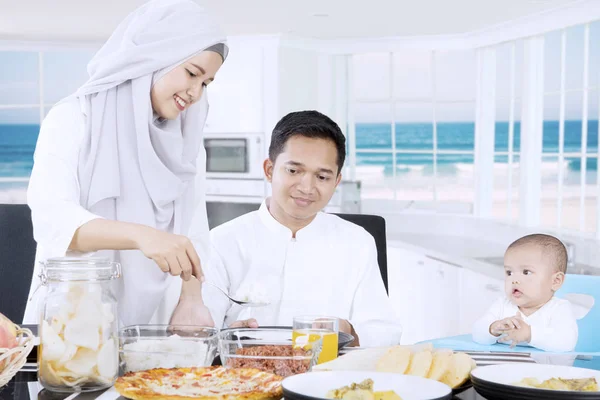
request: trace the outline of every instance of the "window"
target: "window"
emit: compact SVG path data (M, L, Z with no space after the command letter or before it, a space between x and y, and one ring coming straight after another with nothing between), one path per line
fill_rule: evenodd
M540 208L542 224L552 228L593 232L597 232L598 174L598 123L600 108L599 103L598 72L600 68L600 21L589 24L576 26L546 34L544 43L545 61L543 134L542 193Z
M44 104L51 105L73 93L88 79L87 64L94 54L92 50L65 50L59 51L44 52L43 57Z
M25 189L33 162L32 157L40 122L40 108L39 65L38 54L34 52L11 52L0 52L0 202L25 202Z
M53 104L76 90L87 79L86 64L94 53L90 50L66 50L62 51L40 52L30 51L26 52L0 51L0 203L24 203L26 199L26 187L33 163L33 155L41 121Z
M405 208L440 210L452 212L471 213L474 199L474 130L476 82L476 64L475 51L427 51L413 50L395 53L359 54L351 57L352 80L352 96L350 105L355 123L355 143L349 143L350 151L356 150L356 178L362 182L362 202L387 200L391 211Z
M519 212L520 133L521 96L523 59L524 43L520 41L506 43L496 47L496 117L494 139L494 161L493 178L494 186L492 212L494 217L514 223L518 222Z

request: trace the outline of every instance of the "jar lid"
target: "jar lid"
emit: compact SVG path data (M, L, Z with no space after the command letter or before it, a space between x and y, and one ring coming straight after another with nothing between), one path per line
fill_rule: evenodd
M49 282L98 281L110 280L119 278L121 275L120 263L112 262L109 258L91 257L53 257L41 262L42 266L40 276L42 283Z

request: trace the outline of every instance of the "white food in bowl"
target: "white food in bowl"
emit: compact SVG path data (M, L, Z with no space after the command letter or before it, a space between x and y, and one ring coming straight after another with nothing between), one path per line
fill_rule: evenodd
M183 338L177 335L173 335L163 339L147 338L139 338L136 342L125 344L121 352L121 358L125 372L132 372L157 368L178 368L202 366L212 363L212 360L207 360L208 350L208 345L202 341L192 338Z

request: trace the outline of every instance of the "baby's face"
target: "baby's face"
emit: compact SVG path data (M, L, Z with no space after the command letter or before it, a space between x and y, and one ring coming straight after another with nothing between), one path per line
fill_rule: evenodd
M562 281L556 277L561 274L554 267L551 261L551 257L543 254L543 247L532 245L523 245L511 249L506 252L504 257L505 279L505 292L510 301L517 306L525 308L534 308L544 304L551 299L554 293L560 286Z

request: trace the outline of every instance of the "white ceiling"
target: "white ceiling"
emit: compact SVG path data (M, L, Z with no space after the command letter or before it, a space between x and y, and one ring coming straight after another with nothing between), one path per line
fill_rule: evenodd
M324 39L454 34L476 31L519 18L574 3L579 0L198 0L212 8L220 19L227 34L289 34L293 36ZM117 25L121 19L146 0L0 0L0 39L16 40L71 41L103 41Z

